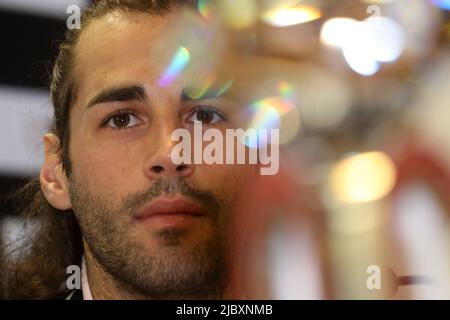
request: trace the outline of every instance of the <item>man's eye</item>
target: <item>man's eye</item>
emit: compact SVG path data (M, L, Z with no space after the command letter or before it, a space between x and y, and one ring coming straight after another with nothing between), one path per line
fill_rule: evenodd
M216 124L227 120L226 117L220 110L213 107L207 106L199 106L194 109L189 119L190 122L208 124Z
M121 111L109 117L105 120L105 125L110 127L114 129L124 129L133 127L139 124L141 122L140 121L135 113L128 111Z

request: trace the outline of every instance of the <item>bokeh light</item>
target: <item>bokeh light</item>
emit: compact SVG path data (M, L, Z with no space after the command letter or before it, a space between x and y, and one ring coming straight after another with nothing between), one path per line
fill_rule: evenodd
M334 130L342 124L346 117L352 110L354 93L347 79L340 77L336 74L330 73L325 68L309 65L303 67L301 72L302 76L302 81L296 87L296 92L299 97L298 103L302 118L302 123L309 128L315 131Z
M336 18L332 18L326 21L323 26L321 30L321 39L322 43L331 46L338 47L342 47L351 40L347 39L350 37L355 27L357 22L353 19L341 17Z
M321 33L321 40L324 44L341 48L346 61L352 70L363 76L371 76L378 72L381 67L381 63L392 62L398 59L404 50L405 42L405 35L400 25L392 19L384 17L373 17L362 21L358 21L347 18L334 18L327 21L322 28Z
M375 58L371 40L368 35L366 28L361 24L363 23L358 23L358 27L353 30L352 34L342 48L342 50L345 60L351 69L357 73L364 76L371 76L378 72L380 68L380 64Z
M268 24L272 26L279 27L284 27L291 26L308 22L313 21L319 19L322 15L320 9L309 5L300 4L295 6L278 8L272 9L262 14L261 19Z
M403 52L405 41L405 35L401 27L393 19L382 17L374 17L366 20L365 24L368 29L368 33L372 42L371 49L374 49L373 53L376 60L380 62L392 62L398 59Z
M220 13L224 20L231 29L243 29L248 28L254 25L258 18L259 11L256 2L253 0L218 0L217 5Z
M396 181L396 168L389 156L382 152L373 151L349 156L338 162L332 170L330 177L330 185L332 192L336 199L346 203L357 203L375 201L385 196L390 193L394 186Z

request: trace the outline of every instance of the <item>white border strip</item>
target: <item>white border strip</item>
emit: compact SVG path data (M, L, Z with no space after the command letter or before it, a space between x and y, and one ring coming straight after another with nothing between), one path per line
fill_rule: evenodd
M37 174L43 159L43 154L42 137L48 129L52 115L52 110L47 92L34 89L25 89L21 88L0 86L0 107L2 118L0 126L0 174L23 177L31 176Z
M83 9L87 4L87 0L0 0L0 9L19 12L28 14L46 16L56 18L63 18L68 16L66 12L68 7L72 5L76 5Z

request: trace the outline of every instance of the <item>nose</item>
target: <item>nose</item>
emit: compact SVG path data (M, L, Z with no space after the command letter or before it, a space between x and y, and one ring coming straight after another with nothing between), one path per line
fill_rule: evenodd
M172 130L166 128L161 130L157 140L155 136L150 140L154 147L146 148L150 151L145 161L144 166L145 175L152 180L165 177L170 178L183 177L187 177L193 174L195 166L194 164L184 164L186 163L177 164L172 161L171 154L173 149L179 142L171 140Z
M168 162L164 163L163 161L160 161L151 166L150 170L151 176L155 177L155 178L163 176L163 175L168 176L176 176L185 177L190 175L193 171L193 166L191 165L179 164L181 165L175 165L172 163Z

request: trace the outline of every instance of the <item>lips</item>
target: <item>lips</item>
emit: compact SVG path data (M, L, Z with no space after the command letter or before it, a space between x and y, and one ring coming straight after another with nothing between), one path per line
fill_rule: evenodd
M181 216L185 216L200 217L205 215L204 211L199 205L194 202L184 198L180 198L176 199L160 199L153 202L138 213L135 217L136 219L140 220L159 217Z

